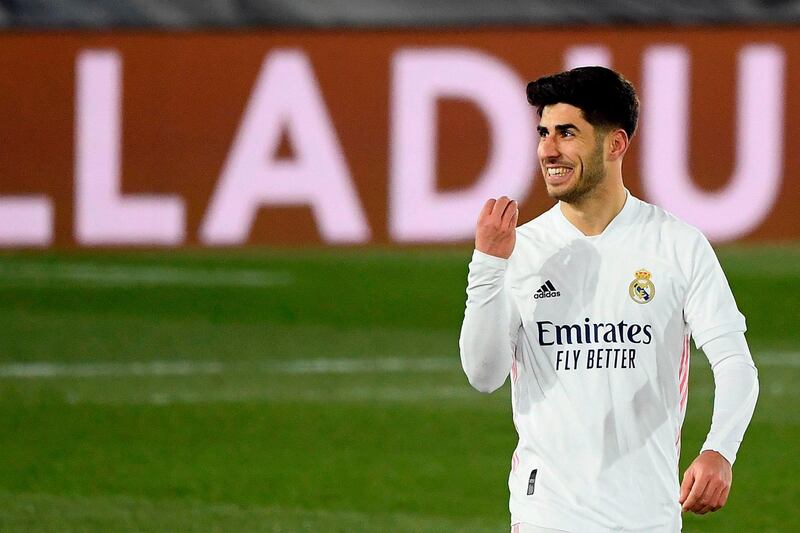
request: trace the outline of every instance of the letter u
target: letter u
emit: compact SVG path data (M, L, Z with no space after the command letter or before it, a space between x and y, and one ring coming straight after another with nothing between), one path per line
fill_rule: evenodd
M780 191L783 170L784 88L785 57L782 49L773 45L752 45L742 48L738 57L736 161L733 174L724 190L712 192L703 191L694 184L688 166L689 103L691 96L689 88L689 52L682 47L674 45L658 45L646 50L643 61L642 160L642 179L646 197L701 229L711 240L720 241L736 239L756 229L769 214Z

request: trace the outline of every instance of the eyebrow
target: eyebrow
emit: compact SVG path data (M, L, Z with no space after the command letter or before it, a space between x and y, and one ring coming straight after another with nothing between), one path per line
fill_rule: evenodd
M559 124L553 127L558 133L562 133L568 130L580 131L580 129L575 125L571 123L564 124ZM537 130L539 134L547 133L549 132L548 128L542 126L538 126Z

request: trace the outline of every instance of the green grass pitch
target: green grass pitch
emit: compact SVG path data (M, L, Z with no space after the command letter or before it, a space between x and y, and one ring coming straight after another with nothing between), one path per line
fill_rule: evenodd
M489 396L471 390L460 369L457 346L469 248L409 250L223 251L112 253L2 253L0 262L0 531L71 531L464 532L508 531L506 479L515 438L510 411L508 386ZM685 517L685 532L790 532L800 524L800 386L800 247L723 247L719 254L749 327L748 338L761 375L761 397L734 471L734 484L728 506L717 514ZM682 469L694 457L709 427L713 384L706 360L697 352L693 357L688 412L684 427Z

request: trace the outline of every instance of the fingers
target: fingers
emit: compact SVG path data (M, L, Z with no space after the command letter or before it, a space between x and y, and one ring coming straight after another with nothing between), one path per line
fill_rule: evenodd
M720 508L726 505L729 494L730 489L730 485L728 486L723 488L723 489L720 495L719 505L719 509Z
M479 220L482 220L486 218L491 214L496 202L492 197L491 199L487 200L482 209L479 215Z
M502 225L503 219L503 215L511 203L511 199L506 196L500 196L496 201L493 208L491 216L498 225Z
M690 468L684 474L682 483L680 488L680 492L679 503L683 504L686 500L689 495L691 489L694 481L694 471Z
M514 202L515 206L511 219L509 223L509 229L515 229L518 223L519 211L518 207L516 206L516 202Z
M518 218L518 208L517 203L506 196L502 196L497 199L490 199L486 201L479 216L476 231L475 246L478 251L501 258L509 258L514 248L516 240L516 225Z
M682 510L685 512L689 511L700 515L716 511L723 507L726 503L729 492L730 486L724 483L720 480L716 480L708 476L696 476L693 470L689 469L686 473L681 488L680 504L682 503Z
M496 226L503 229L508 229L515 228L518 220L518 205L516 201L512 200L506 196L502 196L497 199L492 198L486 201L479 215L479 222L490 222L490 217Z
M691 474L691 489L683 504L682 511L695 511L700 509L703 505L699 505L700 500L708 484L708 478L701 477L696 479L693 472ZM690 473L687 470L687 475ZM684 483L686 480L685 476Z
M708 512L714 512L720 509L723 505L721 502L721 497L723 492L725 488L723 485L716 486L712 494L708 495L709 490L706 491L706 493L701 501L705 500L705 497L708 496L706 504L699 514L704 514ZM710 482L709 487L713 486Z
M717 502L720 492L721 494L722 487L710 482L709 482L703 492L698 499L698 503L693 511L697 514L703 515L711 511L714 511L718 509Z
M710 498L706 509L698 514L703 514L706 512L714 512L722 508L726 504L730 488L730 485L721 484Z
M732 480L731 465L720 453L712 450L704 450L686 471L681 488L679 501L684 512L689 511L700 514L716 511L725 505L729 492Z
M501 227L504 229L512 229L516 227L516 222L518 215L518 209L517 202L512 200L508 204L505 209L502 215L501 222Z
M502 196L496 199L492 198L487 200L482 209L479 216L481 219L489 216L495 216L499 220L501 220L508 209L512 208L517 208L517 202L506 196Z

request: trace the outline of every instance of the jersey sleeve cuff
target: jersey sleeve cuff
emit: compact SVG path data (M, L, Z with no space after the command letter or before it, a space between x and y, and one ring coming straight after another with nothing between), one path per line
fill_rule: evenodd
M720 446L706 442L701 449L701 453L705 451L714 451L718 453L724 457L732 467L734 463L736 458L736 451L727 448L723 446Z
M490 255L475 249L472 255L472 263L476 265L484 266L497 269L506 270L509 260L495 256Z

